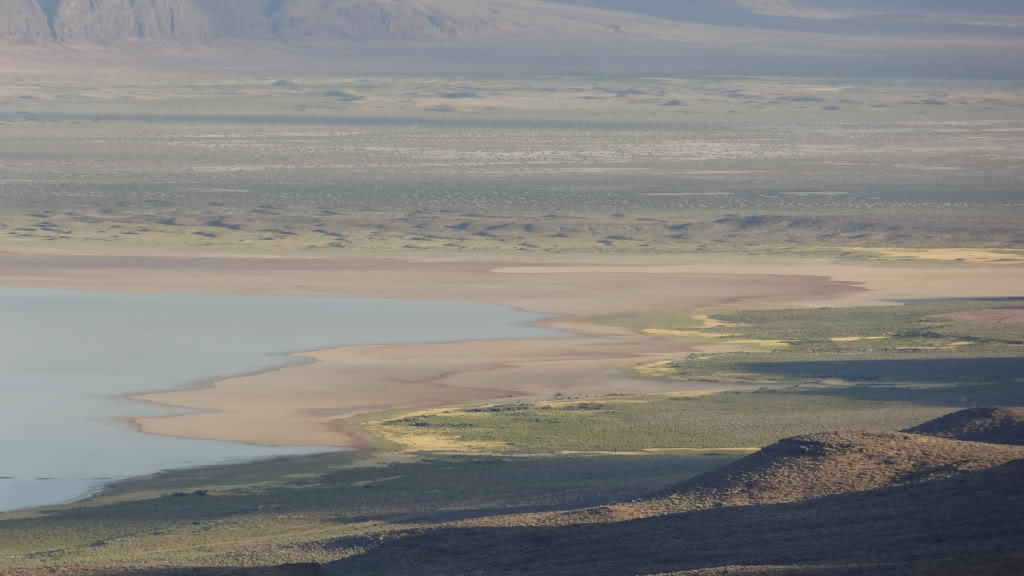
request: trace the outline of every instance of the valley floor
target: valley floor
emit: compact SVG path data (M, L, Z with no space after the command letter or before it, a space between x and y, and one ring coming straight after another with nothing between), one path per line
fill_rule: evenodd
M367 346L305 353L314 363L220 381L210 387L144 395L145 400L204 411L188 415L137 420L144 431L178 436L280 445L359 445L363 439L349 427L335 425L340 419L389 410L426 408L509 399L538 399L558 394L589 395L650 393L676 390L717 391L737 386L704 382L669 382L623 374L623 368L672 360L696 350L693 338L641 328L689 310L807 306L825 303L844 306L906 298L996 297L1014 295L1024 283L1024 268L1014 265L936 266L846 263L826 260L773 260L738 257L631 257L459 259L349 259L192 258L5 254L0 257L0 285L114 291L190 292L455 300L501 304L555 315L543 324L566 331L570 337L541 340Z
M649 498L652 492L711 471L784 437L838 429L902 430L961 407L953 392L922 401L921 383L884 391L836 382L826 391L786 388L793 380L760 381L721 362L689 378L684 359L694 352L769 354L764 344L794 336L772 336L771 326L804 331L803 343L785 354L814 353L817 340L854 347L877 341L873 333L829 335L791 314L779 322L731 324L733 311L893 305L896 299L1013 298L1024 284L1024 267L1013 264L941 264L706 256L469 257L325 259L133 256L5 253L0 256L0 286L98 290L431 299L488 302L553 314L544 324L567 332L566 337L542 340L372 346L311 352L315 363L221 381L211 387L150 395L146 399L210 412L140 421L146 432L284 445L323 444L362 446L359 453L182 471L122 483L85 503L0 516L0 549L11 565L0 573L135 574L208 574L186 567L217 566L210 574L229 574L228 568L331 561L361 554L392 537L476 519L478 525L518 525L503 517L568 511ZM1011 353L1014 316L994 303L955 313L985 340L984 349L1019 365L1020 353ZM267 574L318 574L316 565L265 569ZM857 329L889 329L873 316L852 316ZM551 533L573 547L581 532L568 528ZM1017 396L1010 376L996 398L1012 403ZM650 365L671 366L678 374L642 373ZM415 574L405 555L396 555L394 566ZM743 522L736 511L724 513L724 523ZM467 543L488 533L458 532ZM379 554L349 563L361 570ZM811 512L793 509L795 516L812 523ZM673 562L653 563L650 569L673 568ZM434 554L431 535L420 540ZM798 565L797 557L776 559Z

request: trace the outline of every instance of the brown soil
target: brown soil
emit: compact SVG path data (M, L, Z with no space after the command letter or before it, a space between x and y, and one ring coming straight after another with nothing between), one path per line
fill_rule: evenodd
M967 311L951 314L947 316L949 317L969 322L976 323L1003 325L1011 325L1024 324L1024 308L1008 308L1006 309L991 309Z
M906 430L906 432L967 441L1024 446L1024 408L990 407L982 407L958 411Z
M678 486L670 500L687 509L696 509L712 506L750 505L800 501L835 494L855 492L949 477L965 471L987 469L1012 460L1024 458L1024 449L984 444L969 444L961 441L903 433L854 431L823 433L784 439L734 463Z

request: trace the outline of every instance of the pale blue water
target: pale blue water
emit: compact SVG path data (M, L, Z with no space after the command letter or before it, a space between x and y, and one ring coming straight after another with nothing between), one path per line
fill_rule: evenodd
M109 480L154 473L161 470L330 451L324 447L280 448L154 436L135 431L124 419L135 416L175 413L170 409L125 398L126 394L188 387L204 381L296 362L280 353L350 345L462 340L549 337L558 333L528 325L544 316L499 306L443 302L218 295L131 294L0 288L0 511L69 501L85 496Z

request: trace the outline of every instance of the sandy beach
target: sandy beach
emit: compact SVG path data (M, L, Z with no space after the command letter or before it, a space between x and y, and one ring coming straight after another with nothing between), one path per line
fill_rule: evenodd
M361 439L336 421L347 417L402 408L416 409L513 398L667 391L713 385L628 378L621 369L637 363L680 357L694 348L692 344L649 335L630 328L625 320L725 308L855 304L905 298L1020 296L1024 280L1024 267L837 262L829 260L683 256L673 257L495 258L371 259L330 259L51 255L0 253L0 286L34 287L107 291L247 294L448 300L500 304L554 315L545 324L571 333L567 337L541 340L485 341L350 347L304 353L312 362L268 372L226 379L202 388L143 395L141 399L205 411L195 415L137 419L143 431L166 435L278 445L359 446Z

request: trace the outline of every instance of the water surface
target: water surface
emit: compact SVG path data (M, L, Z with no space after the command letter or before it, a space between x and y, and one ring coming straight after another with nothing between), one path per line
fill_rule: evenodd
M143 294L0 288L0 511L67 501L85 496L106 481L178 468L329 451L325 447L281 448L156 436L137 432L127 420L132 417L176 413L175 409L128 399L127 394L183 388L214 379L298 362L280 353L350 345L553 336L556 332L528 325L544 316L499 306L444 302L251 296Z

